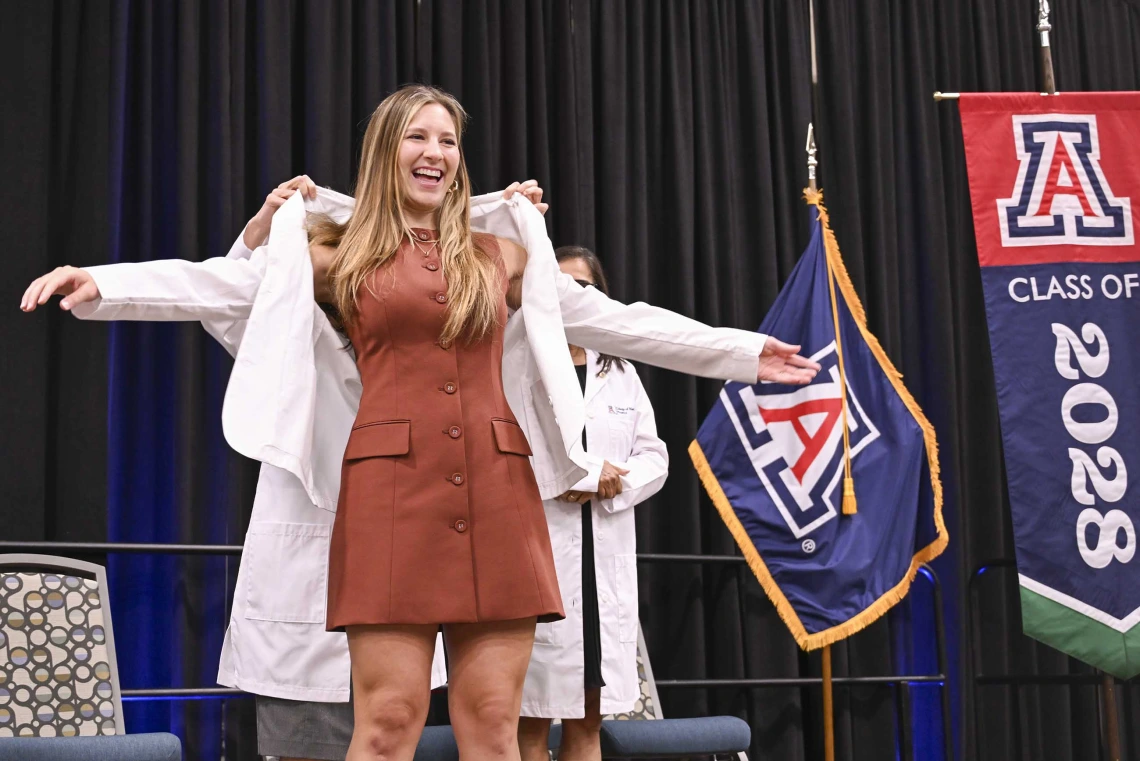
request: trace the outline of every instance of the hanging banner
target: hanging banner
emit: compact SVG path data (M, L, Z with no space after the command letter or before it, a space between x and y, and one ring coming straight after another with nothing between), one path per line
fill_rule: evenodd
M1140 251L1136 244L1132 203L1140 200L1140 93L1079 93L1050 96L1035 94L963 94L959 103L998 401L1026 634L1124 679L1140 673L1140 560L1135 557L1140 504L1128 478L1140 478Z

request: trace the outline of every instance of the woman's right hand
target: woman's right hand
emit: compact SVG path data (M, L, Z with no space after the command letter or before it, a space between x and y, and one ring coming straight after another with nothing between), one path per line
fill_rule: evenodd
M278 186L268 194L262 207L246 226L243 236L243 242L251 251L264 243L268 236L273 215L297 190L301 191L304 197L311 200L316 197L317 187L307 175L301 175L283 183Z
M620 477L629 473L628 469L621 468L611 463L608 460L603 462L603 466L599 478L598 497L602 499L612 499L623 491L623 485Z
M60 305L63 310L70 311L74 306L97 299L101 294L92 276L85 270L69 266L63 266L34 280L24 293L21 302L21 311L32 312L39 306L45 304L54 294L65 296Z

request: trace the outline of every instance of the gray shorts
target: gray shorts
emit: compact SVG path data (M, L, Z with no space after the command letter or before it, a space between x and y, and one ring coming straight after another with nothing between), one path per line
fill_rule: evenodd
M255 696L258 749L259 755L299 759L314 759L322 761L344 761L351 739L354 723L352 703L331 703L289 700L262 696Z

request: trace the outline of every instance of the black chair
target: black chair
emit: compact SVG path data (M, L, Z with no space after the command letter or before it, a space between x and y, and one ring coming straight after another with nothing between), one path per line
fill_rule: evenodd
M736 757L741 761L746 761L751 739L750 726L735 716L720 716L680 719L662 718L656 686L642 634L639 626L637 649L638 672L641 686L641 697L632 713L604 718L601 733L602 756L606 759L673 758L704 757ZM414 761L458 761L458 751L451 727L447 726L425 727ZM549 748L555 759L561 738L561 725L555 724L551 729Z

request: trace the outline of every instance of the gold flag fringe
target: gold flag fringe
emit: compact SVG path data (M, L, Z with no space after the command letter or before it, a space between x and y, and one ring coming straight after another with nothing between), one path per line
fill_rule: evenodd
M809 634L756 549L725 495L698 442L694 439L689 448L689 453L698 474L713 503L741 550L748 564L800 647L808 651L824 647L841 640L867 627L905 597L920 565L934 559L944 551L949 539L943 516L943 495L935 431L918 404L902 382L902 377L882 348L875 336L867 330L865 312L842 261L835 236L829 225L829 218L823 203L822 191L804 190L806 203L817 206L824 239L825 251L841 293L866 343L902 401L919 425L923 433L934 498L934 516L937 538L914 555L907 571L899 582L860 613L843 623L814 634Z

